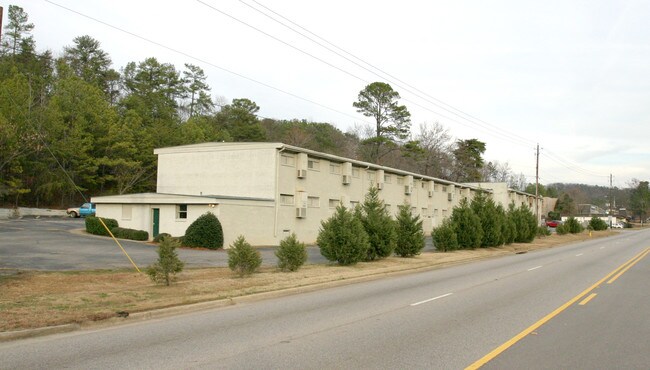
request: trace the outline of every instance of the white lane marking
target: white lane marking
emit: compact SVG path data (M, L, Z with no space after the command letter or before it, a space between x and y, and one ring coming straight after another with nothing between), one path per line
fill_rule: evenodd
M454 293L448 293L446 294L418 302L410 304L410 306L415 306L426 303L442 298L452 295Z
M538 269L542 267L542 265L539 266L537 266L529 269L526 271L532 271Z
M584 254L582 253L578 254L577 253L576 257L581 256Z

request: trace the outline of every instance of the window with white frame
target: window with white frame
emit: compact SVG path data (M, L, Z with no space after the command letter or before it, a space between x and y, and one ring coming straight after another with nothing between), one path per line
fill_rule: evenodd
M294 205L294 196L291 194L280 194L280 204L285 205Z
M384 177L384 182L390 184L392 180L392 176L387 174L385 174Z
M319 208L320 206L320 199L319 197L309 196L308 199L308 207L315 208Z
M375 181L375 172L371 171L367 171L367 179L371 181Z
M404 183L404 177L397 177L397 184L399 185L403 185Z
M350 209L354 210L359 204L359 201L350 201Z
M176 218L179 219L187 219L187 204L180 204L176 206Z
M341 165L337 163L330 163L329 168L330 166L330 173L333 174L341 174Z
M329 208L335 208L340 204L340 200L338 199L329 199L328 206L329 204Z
M352 170L352 177L357 178L361 177L360 176L360 172L359 168L353 167Z
M291 154L284 153L282 154L281 155L281 164L287 166L291 166L291 167L295 166L295 156Z
M320 161L315 159L309 159L308 162L308 169L316 171L319 171L320 169Z

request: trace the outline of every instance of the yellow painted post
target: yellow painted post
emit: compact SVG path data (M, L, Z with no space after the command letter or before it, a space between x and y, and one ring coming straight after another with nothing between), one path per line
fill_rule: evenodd
M97 217L109 234L121 249L138 272L141 273L140 269L138 267L130 257L123 247L121 245L117 239L114 236L101 217Z

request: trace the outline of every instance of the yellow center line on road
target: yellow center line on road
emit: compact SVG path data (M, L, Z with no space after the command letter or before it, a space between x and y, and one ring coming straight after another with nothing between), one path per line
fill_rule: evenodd
M579 303L579 305L585 305L597 295L596 293L593 293Z
M647 255L650 251L650 249L646 249L644 253L641 254L636 260L631 263L617 274L611 279L607 281L607 285L612 283L616 280L624 273L635 264Z
M478 369L515 344L529 334L534 331L553 318L565 310L570 306L598 287L609 278L618 273L619 273L618 277L647 254L650 250L650 246L615 269L600 280L538 321L498 347L480 359L465 368L465 370L471 370Z

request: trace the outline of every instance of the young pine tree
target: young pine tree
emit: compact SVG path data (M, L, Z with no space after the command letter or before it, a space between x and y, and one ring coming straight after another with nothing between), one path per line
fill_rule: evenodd
M450 219L446 219L441 226L433 229L432 233L432 237L434 245L437 251L441 252L445 252L454 250L458 249L458 243L455 229Z
M454 207L451 218L451 222L453 225L455 230L459 248L466 248L473 249L481 246L483 234L480 220L469 205L469 204L466 198L460 201L459 206Z
M176 248L179 246L179 242L169 237L167 238L163 238L158 249L158 261L148 267L146 272L154 282L164 284L169 287L171 283L175 278L175 274L182 271L184 264L179 258L176 252Z
M395 249L397 238L394 221L389 214L383 201L379 199L379 192L377 188L371 187L366 195L363 203L360 209L355 212L359 217L368 236L370 245L365 260L368 261L389 257Z
M497 206L493 199L486 194L481 192L474 197L470 206L474 212L480 219L483 236L481 244L482 247L493 247L503 244L502 239L502 221L498 212Z
M396 232L397 238L395 252L398 255L402 257L412 257L419 254L425 245L425 240L422 225L422 221L419 215L413 215L409 204L404 204L399 206L399 213L396 222Z
M364 259L367 255L369 247L368 237L360 220L343 206L339 205L336 209L335 213L329 219L321 222L321 227L317 240L321 254L330 261L335 261L342 265L352 265Z
M298 241L298 240L294 232L291 235L281 241L279 246L275 253L275 254L278 259L278 267L283 271L296 271L306 262L308 257L305 244Z
M228 250L228 264L229 268L241 277L255 273L262 263L262 258L259 251L255 249L245 240L244 236L240 235Z

